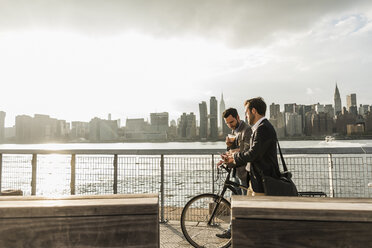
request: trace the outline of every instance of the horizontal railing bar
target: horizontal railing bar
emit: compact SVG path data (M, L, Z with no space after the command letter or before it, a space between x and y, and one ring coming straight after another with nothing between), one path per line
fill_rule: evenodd
M181 155L206 155L222 153L226 150L224 149L55 149L51 150L47 149L0 149L0 154L73 154L96 155L116 155L114 154L123 155ZM336 147L332 148L283 148L282 151L285 154L372 154L372 147Z

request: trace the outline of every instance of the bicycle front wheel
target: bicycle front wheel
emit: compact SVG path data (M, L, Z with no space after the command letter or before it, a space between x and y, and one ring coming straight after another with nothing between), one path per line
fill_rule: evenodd
M201 194L191 199L185 206L182 212L181 219L181 228L184 235L188 242L195 247L222 248L229 247L231 243L231 239L225 239L219 238L215 235L229 228L231 217L231 205L226 199L222 198L220 202L218 202L219 196L212 194ZM214 216L212 217L213 212Z

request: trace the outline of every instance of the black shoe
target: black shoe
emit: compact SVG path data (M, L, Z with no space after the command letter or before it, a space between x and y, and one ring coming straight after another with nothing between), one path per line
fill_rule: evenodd
M231 231L229 228L227 231L226 229L223 233L219 234L217 234L215 235L219 238L230 239L231 237Z

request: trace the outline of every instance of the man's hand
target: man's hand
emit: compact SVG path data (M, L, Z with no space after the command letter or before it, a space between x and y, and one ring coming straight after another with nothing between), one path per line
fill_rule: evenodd
M228 148L229 147L230 147L234 144L235 138L229 138L227 135L225 141L225 142Z
M228 153L230 154L221 154L221 158L223 159L224 163L229 164L233 164L234 162L233 153Z

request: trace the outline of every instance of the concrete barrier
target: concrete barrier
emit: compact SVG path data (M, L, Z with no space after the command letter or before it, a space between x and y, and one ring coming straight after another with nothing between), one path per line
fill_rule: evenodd
M372 241L372 199L330 198L290 197L254 197L232 196L232 244L233 248L246 247L313 247L319 248L338 247L371 247Z
M32 197L6 196L0 198L0 247L12 247L16 248L27 247L82 247L86 248L95 247L159 247L159 210L158 195L115 195L93 196L75 196L60 198Z

